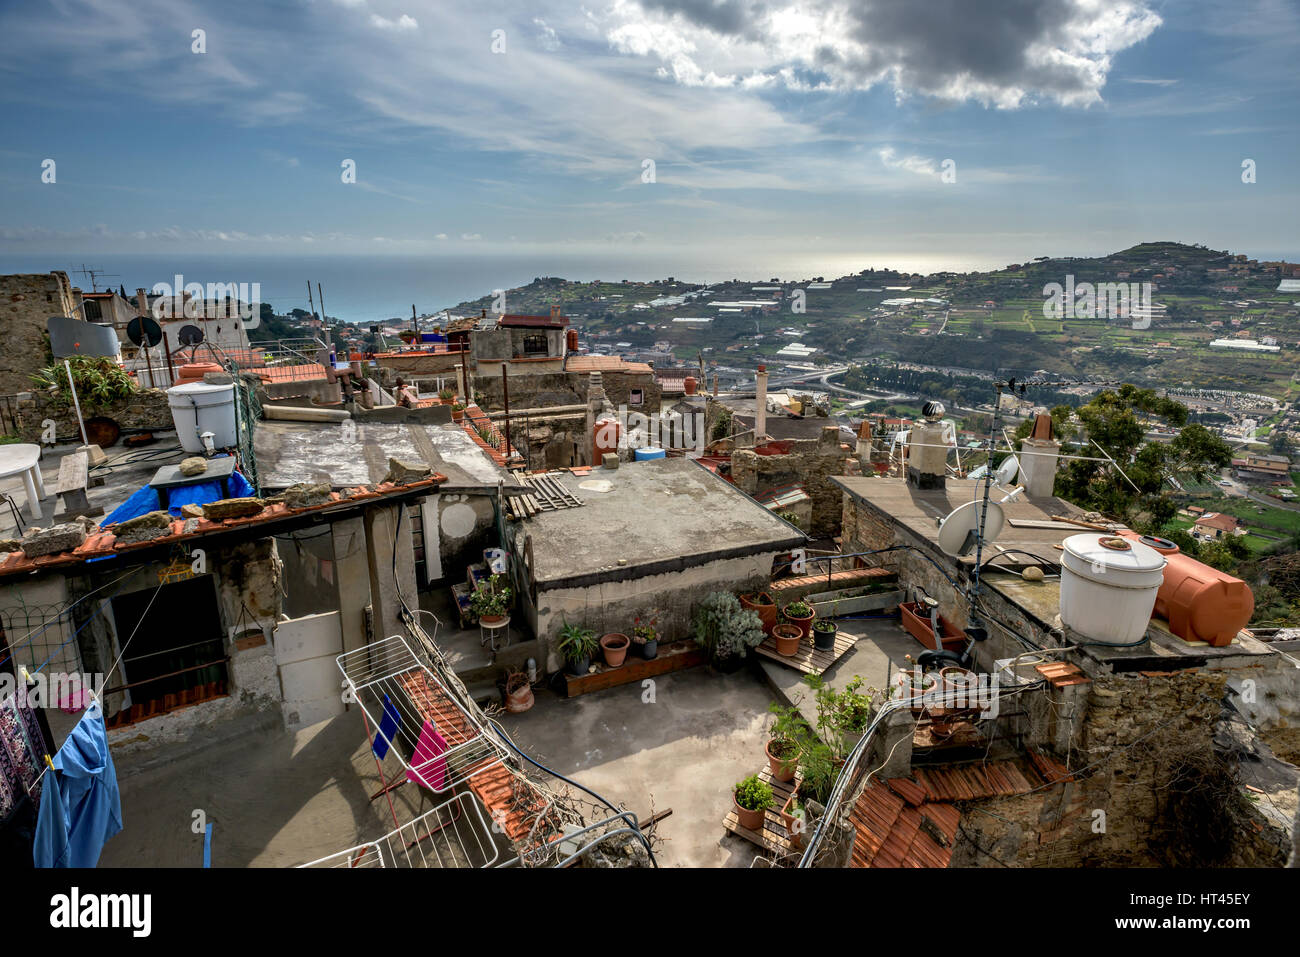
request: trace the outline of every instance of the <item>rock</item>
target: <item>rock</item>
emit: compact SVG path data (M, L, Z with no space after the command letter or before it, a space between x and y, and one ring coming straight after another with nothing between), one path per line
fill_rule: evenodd
M192 534L197 531L199 522L202 517L201 512L199 508L200 515L196 517L192 516L187 518L184 523L182 531L183 534Z
M45 529L36 528L26 530L20 543L23 553L29 558L55 554L75 549L84 543L87 537L87 530L81 522L68 522Z
M607 469L618 469L620 462L618 454L613 452L607 452L602 455L602 466Z
M185 476L192 476L204 473L207 469L207 462L202 456L192 456L182 460L178 467L181 474Z
M171 531L171 517L167 511L153 511L143 515L120 523L113 529L117 540L121 544L130 544L148 541L169 535Z
M180 511L183 518L190 519L201 519L205 517L202 506L191 503L181 505Z
M1038 566L1029 566L1022 570L1021 576L1025 581L1032 582L1040 582L1044 580L1044 573L1042 568Z
M21 549L21 544L18 540L12 539L0 540L0 553L5 553L17 551Z
M264 507L263 499L253 497L224 499L202 505L204 517L212 521L220 521L228 519L247 517L258 514Z
M303 508L318 505L331 501L332 487L327 483L298 483L284 490L282 497L284 502L289 508Z
M389 457L389 470L382 482L403 485L427 479L433 474L433 470L428 464L408 462Z

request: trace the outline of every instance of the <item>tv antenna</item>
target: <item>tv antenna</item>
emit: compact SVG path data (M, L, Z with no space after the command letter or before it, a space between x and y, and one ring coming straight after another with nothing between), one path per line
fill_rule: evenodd
M119 274L112 274L100 269L86 267L83 262L81 269L73 271L88 277L92 287L92 292L98 292L97 285L99 278L107 277L120 278Z

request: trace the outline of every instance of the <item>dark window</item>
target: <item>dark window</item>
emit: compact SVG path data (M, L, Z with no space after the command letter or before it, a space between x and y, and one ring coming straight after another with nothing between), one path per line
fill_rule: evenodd
M103 317L101 306L99 302L94 300L86 300L84 311L86 319L93 322L101 322Z
M643 390L639 389L632 389L629 393L629 405L634 406L639 406L643 404Z
M532 356L545 355L549 354L548 338L544 335L526 335L523 339L524 356Z

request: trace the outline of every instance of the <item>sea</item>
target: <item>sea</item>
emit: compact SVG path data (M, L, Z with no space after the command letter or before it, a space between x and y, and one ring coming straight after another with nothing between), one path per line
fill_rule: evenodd
M91 290L90 276L81 270L94 270L97 288L153 289L158 282L174 286L178 275L187 283L259 283L261 299L282 315L294 308L308 309L308 282L314 298L322 287L326 315L348 322L371 322L411 317L412 306L422 316L548 276L578 281L655 280L669 278L695 283L713 283L731 279L803 281L821 276L828 280L874 267L921 273L998 269L1015 258L957 254L866 252L822 254L772 252L758 255L721 250L715 255L700 255L698 250L648 249L612 252L577 251L557 244L523 251L428 254L315 255L204 253L89 253L85 255L0 252L0 274L66 271L74 285ZM1252 253L1253 259L1298 261L1300 254Z

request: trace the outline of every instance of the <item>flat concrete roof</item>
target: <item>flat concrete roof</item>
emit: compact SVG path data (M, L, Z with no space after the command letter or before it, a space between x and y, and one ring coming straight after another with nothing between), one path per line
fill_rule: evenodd
M621 464L616 470L594 469L586 477L565 472L551 473L584 505L540 513L521 522L533 542L534 578L539 588L575 587L657 574L698 566L714 560L782 551L805 544L807 537L713 473L688 459L674 458ZM610 492L580 488L581 482L610 481Z
M939 521L960 505L972 501L983 492L983 484L970 480L949 479L944 489L919 490L902 479L894 477L880 478L868 476L832 476L831 480L854 498L873 506L905 529L938 549ZM1081 519L1085 513L1076 506L1056 497L1030 499L1023 497L1018 502L1001 504L1007 520L995 543L1003 549L1021 549L1048 563L1059 565L1061 552L1053 547L1072 535L1088 532L1086 528L1065 523L1054 523L1052 528L1017 527L1012 521L1051 522L1054 515ZM1006 565L1021 565L1028 563L1023 555L1009 556ZM997 558L998 548L990 548L985 550L984 558ZM974 552L970 556L952 561L974 565ZM991 491L990 500L995 502L1004 495L995 488Z
M824 428L831 426L839 428L838 423L828 417L815 416L805 417L792 417L770 412L766 418L765 432L774 440L814 440L819 439ZM742 413L736 412L733 417L733 431L742 432L754 429L755 416L753 412Z
M459 425L443 425L355 423L347 430L342 423L318 423L279 421L258 421L253 441L261 486L277 490L301 482L329 482L335 489L377 483L387 474L389 457L427 464L448 477L447 487L466 485L494 485L507 474L494 464Z

